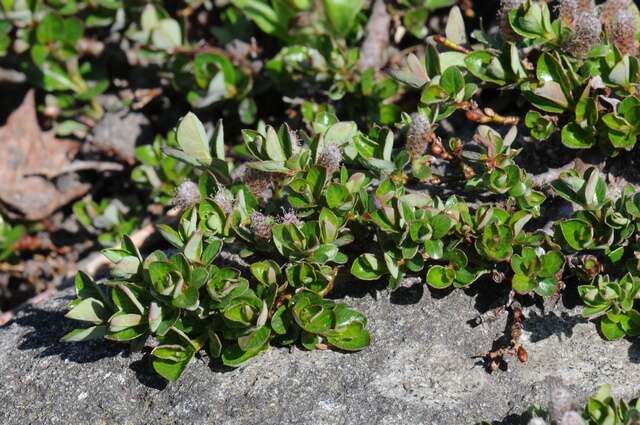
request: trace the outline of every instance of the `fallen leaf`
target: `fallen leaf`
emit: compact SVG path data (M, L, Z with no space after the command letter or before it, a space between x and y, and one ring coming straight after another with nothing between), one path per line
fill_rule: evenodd
M40 220L46 218L54 211L88 192L90 185L67 178L63 183L50 180L45 176L61 176L67 173L72 160L80 149L80 143L72 140L57 139L52 131L43 132L39 126L37 119L34 93L32 89L27 94L21 105L10 115L5 125L0 130L0 203L8 215L29 220Z

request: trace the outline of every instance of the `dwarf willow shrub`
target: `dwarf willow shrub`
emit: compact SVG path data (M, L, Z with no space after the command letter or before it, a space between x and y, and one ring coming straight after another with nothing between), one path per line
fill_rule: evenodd
M604 385L582 405L579 405L575 395L561 385L557 385L550 392L548 396L548 405L544 406L536 405L531 406L520 418L520 423L530 425L603 425L607 424L620 425L634 425L640 420L640 400L636 399L628 401L613 399L610 385ZM488 425L488 422L483 422L478 425Z
M325 298L337 281L386 279L392 290L408 275L423 274L432 288L466 287L488 273L505 272L515 292L550 297L560 292L565 272L598 278L580 289L590 315L604 315L600 327L608 339L640 334L640 316L633 306L640 290L634 252L640 213L640 196L627 194L614 203L606 198L606 183L594 168L581 175L566 172L553 186L557 194L582 207L572 218L557 222L553 234L527 230L529 221L538 215L544 195L532 190L529 178L512 160L515 154L509 146L515 132L506 139L486 126L478 130L485 143L474 160L483 163L474 185L499 193L518 193L502 205L483 204L474 209L455 195L443 200L412 190L408 181L416 179L408 150L394 147L393 133L380 127L365 135L351 122L341 122L331 117L316 125L314 135L268 126L243 132L244 152L252 159L239 165L226 156L222 123L217 126L210 140L196 115L187 114L177 128L178 148L167 148L167 152L201 171L198 184L182 183L176 194L184 211L176 229L162 224L160 231L175 250L154 252L144 259L130 240L103 252L115 265L110 279L99 285L82 272L76 279L77 299L70 303L68 317L87 322L92 326L73 331L63 339L71 342L100 337L118 341L144 342L151 334L161 343L152 350L154 369L166 379L177 379L190 361L201 349L227 366L236 366L273 345L300 344L309 349L335 348L349 351L362 349L370 343L366 317L344 304ZM226 244L250 263L235 266L219 256ZM605 263L614 267L627 266L631 272L615 280L599 273ZM268 183L271 196L264 196L264 187L246 183L239 169Z
M469 50L460 10L452 9L440 52L434 43L427 44L424 60L409 54L405 66L391 73L408 90L420 90L420 101L414 114L399 113L393 129L374 124L360 131L354 121L340 121L332 111L319 109L305 115L306 131L264 124L242 132L242 146L227 146L221 120L209 135L194 113L186 114L171 137L137 150L142 163L134 172L134 180L151 187L163 204L174 191L174 203L184 210L176 227L158 226L172 249L154 252L144 258L127 237L121 247L103 251L114 264L111 278L99 283L82 273L76 279L77 299L70 303L68 317L88 323L64 337L68 342L99 338L143 344L152 336L158 343L152 351L154 369L168 380L178 379L192 358L202 351L226 366L237 366L273 345L356 351L370 344L365 315L328 297L335 285L366 285L366 281L386 281L392 291L408 276L421 275L433 289L464 288L490 276L520 297L557 298L567 284L577 285L587 316L598 317L601 331L608 340L640 335L640 317L636 301L640 296L640 194L630 185L614 200L600 171L594 167L563 172L549 187L539 187L516 161L522 149L517 139L518 117L506 117L476 105L478 91L495 87L518 91L531 107L524 121L534 137L546 140L559 130L562 143L572 148L598 147L611 155L632 148L636 141L637 61L609 29L608 3L597 10L580 1L580 11L598 19L603 29L587 52L575 43L590 40L580 35L583 16L563 9L554 21L546 2L505 2L499 17L510 29L502 40L477 31L473 33L480 44ZM470 121L479 123L472 143L455 137L444 142L438 134L439 122L462 110ZM432 196L422 189L427 185L436 185L444 176L464 185L467 196ZM344 42L349 38L345 19L356 25L351 12L324 17ZM274 22L252 17L258 25L286 43L301 42ZM563 199L575 207L569 217L556 218L547 206L549 195ZM436 174L435 161L461 170L450 177ZM512 126L500 133L488 124Z
M562 143L571 149L587 149L596 146L612 154L635 146L639 132L636 114L640 102L634 94L640 77L638 73L638 11L633 2L609 1L597 7L591 2L578 2L566 0L559 2L559 16L554 21L547 2L524 1L503 1L500 14L503 24L503 37L497 38L478 30L471 34L480 43L471 50L453 44L454 51L439 53L433 45L427 46L426 63L410 55L403 70L393 73L399 81L422 90L420 107L435 120L440 120L458 110L467 110L469 118L482 122L501 122L498 118L472 112L468 101L473 96L478 82L491 86L515 90L521 94L533 108L526 116L525 123L537 140L546 140L559 131ZM464 23L460 20L448 27L447 37L459 40L465 33Z
M361 116L391 124L399 118L400 108L388 100L399 93L398 84L390 78L376 79L374 69L360 69L358 63L360 46L365 35L366 16L365 1L321 0L235 0L219 2L197 0L140 2L117 0L65 0L37 1L8 0L0 2L0 57L10 58L8 65L26 74L27 82L47 94L43 112L58 124L55 130L61 135L86 134L104 112L100 97L103 93L137 88L135 81L115 82L132 71L152 67L158 68L144 86L156 92L147 100L137 98L135 92L122 98L127 107L160 96L185 101L193 108L219 109L247 124L255 123L258 112L257 97L270 90L289 97L304 96L304 114L311 117L317 109L334 108L333 102L349 97L354 101L340 104L344 114ZM421 38L427 34L426 19L431 12L452 5L456 0L403 0L397 6L409 31ZM263 40L269 52L263 55Z

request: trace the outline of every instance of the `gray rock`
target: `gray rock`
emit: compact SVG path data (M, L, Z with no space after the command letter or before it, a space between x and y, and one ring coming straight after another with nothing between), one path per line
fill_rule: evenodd
M143 353L129 353L122 346L104 341L63 345L57 340L74 326L63 317L64 305L71 297L69 289L54 299L21 312L15 321L0 330L0 423L8 424L362 424L472 424L482 420L503 420L502 424L517 424L517 416L532 402L545 402L551 385L560 379L580 397L585 397L604 383L612 383L616 396L627 398L640 395L640 344L628 341L606 342L597 333L595 326L581 318L576 310L566 311L560 308L545 314L533 307L526 309L525 344L530 354L527 365L511 360L507 370L490 375L470 356L490 349L492 341L504 333L506 318L473 328L465 322L477 315L483 301L476 295L455 291L443 298L415 285L390 295L382 294L375 299L369 295L347 298L347 302L363 310L369 317L373 341L371 347L359 353L348 354L331 351L311 352L273 348L240 369L228 370L210 366L206 357L194 361L180 381L168 384L154 375Z

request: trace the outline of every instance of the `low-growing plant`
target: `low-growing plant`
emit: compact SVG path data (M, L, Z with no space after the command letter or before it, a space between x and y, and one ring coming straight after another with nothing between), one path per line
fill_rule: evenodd
M218 125L211 140L194 114L187 114L176 130L178 147L165 150L200 171L199 184L183 183L175 195L184 212L177 229L162 224L159 230L176 251L170 255L158 250L144 259L127 238L122 247L104 251L114 263L113 278L98 286L85 274L76 279L78 299L71 303L68 317L92 323L92 327L75 330L64 339L72 341L104 336L114 340L143 342L152 334L162 343L153 352L156 371L168 379L178 378L191 358L203 349L226 365L236 366L272 345L300 344L309 349L332 347L345 350L363 349L369 342L365 316L347 306L325 298L337 283L354 278L364 281L386 279L392 290L409 274L424 273L427 284L437 289L468 286L485 274L502 273L516 293L552 297L562 289L566 262L583 249L610 258L610 247L594 242L594 226L610 239L620 232L620 224L633 226L618 237L621 242L635 234L636 224L622 214L613 221L608 220L606 186L595 169L588 169L582 177L570 173L558 180L554 187L560 195L584 207L574 217L560 222L555 234L527 230L527 224L539 211L528 203L483 204L474 209L455 195L444 200L411 190L407 173L411 168L410 154L404 148L394 149L394 137L388 129L372 129L369 134L360 133L354 124L331 119L316 123L314 134L296 133L284 125L278 130L268 126L243 132L244 150L251 160L241 165L245 173L229 172L237 168L225 154L222 124ZM584 314L607 313L600 325L608 339L637 334L637 314L633 307L639 291L631 274L617 283L600 276L597 286L580 287L588 307ZM493 173L511 154L498 134L482 128L479 133L491 141L484 154L473 158L493 165L486 169ZM491 178L483 179L487 188L500 194L522 183L524 193L531 188L523 171L518 168L516 179L497 188ZM219 255L225 245L235 248L248 263L234 267L222 263ZM635 205L624 198L616 203L634 211ZM352 277L343 273L347 265Z
M141 346L151 337L158 343L151 352L154 369L168 380L178 379L193 358L203 352L224 365L235 367L275 345L356 351L370 344L367 320L361 313L328 297L338 285L366 285L367 281L384 281L393 291L409 276L421 276L432 289L464 288L491 278L517 298L558 298L567 285L577 285L588 317L599 317L600 330L607 339L638 336L640 198L631 184L615 199L599 169L568 170L543 187L528 175L518 157L526 145L517 137L521 115L506 116L478 105L481 91L498 88L519 93L525 106L523 122L535 140L546 140L558 132L564 146L574 149L600 148L607 155L621 155L635 146L637 59L625 32L630 22L611 17L611 1L596 10L587 1L579 12L563 1L554 20L546 1L504 1L500 16L503 37L477 31L471 34L479 42L471 47L460 9L451 8L444 35L431 37L422 56L408 54L404 66L391 71L392 79L358 67L358 52L352 44L361 38L363 2L275 2L235 0L223 13L224 25L213 30L220 37L247 19L277 40L278 53L265 64L270 76L291 96L301 87L306 98L299 102L304 129L259 124L241 132L242 145L232 146L220 119L209 134L194 113L188 113L168 137L137 148L138 165L131 178L150 190L153 201L183 210L176 228L162 224L158 229L173 249L156 251L144 258L129 238L103 252L114 264L111 278L97 283L84 273L76 278L77 299L70 303L68 317L88 323L63 338L71 342L102 337ZM229 100L251 111L251 80L243 66L191 49L178 23L158 6L146 6L128 35L153 62L166 65L192 105L207 106ZM461 111L467 121L479 124L471 141L454 136L445 141L441 129ZM525 315L518 304L512 304L517 317L510 348L522 363L529 357L519 339ZM419 103L410 115L389 99L420 89ZM549 206L562 201L572 211L558 219ZM419 7L431 11L451 2L422 2ZM439 187L465 188L438 196ZM337 115L355 119L342 122Z
M573 10L569 0L560 1L560 15L554 20L547 2L529 1L503 1L503 38L496 38L477 30L472 34L480 43L471 50L451 40L466 40L464 22L447 27L447 39L438 39L452 51L439 53L433 45L428 46L424 61L409 55L404 71L393 73L403 83L422 89L421 102L438 121L460 109L466 111L467 117L473 121L503 123L507 117L501 117L493 112L476 108L470 100L478 84L516 90L535 108L528 112L524 122L536 139L546 140L559 131L563 145L573 149L587 149L596 146L612 154L620 150L630 150L636 143L638 132L635 126L634 111L638 101L634 95L638 80L637 69L637 7L631 2L621 3L614 14L607 10L620 2L611 1L597 8L593 4L585 10Z
M73 204L74 216L82 225L89 232L97 235L98 242L103 246L114 246L119 244L122 237L133 232L141 223L140 217L141 211L133 211L121 201L118 199L103 199L98 203L91 199L84 199Z
M640 399L634 399L629 401L613 399L610 385L604 385L582 405L578 402L577 397L561 384L557 384L549 393L549 401L547 406L534 405L530 406L526 413L522 414L518 423L532 425L632 425L640 421ZM478 425L489 425L486 421Z
M28 232L24 225L12 225L0 215L0 261L5 261L15 259L17 253L13 246Z

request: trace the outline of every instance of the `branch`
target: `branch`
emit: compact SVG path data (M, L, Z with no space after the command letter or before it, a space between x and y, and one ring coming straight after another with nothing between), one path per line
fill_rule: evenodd
M64 167L56 169L48 169L42 170L36 173L32 173L25 176L34 175L42 175L49 179L52 179L61 175L73 172L87 170L91 170L99 172L110 171L123 171L124 167L122 164L114 162L98 161L87 161L77 160Z

